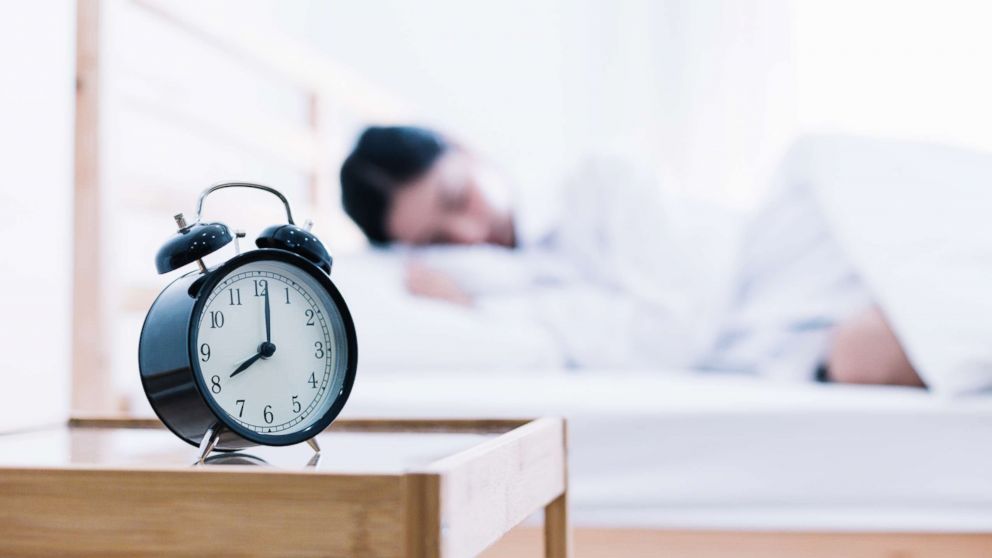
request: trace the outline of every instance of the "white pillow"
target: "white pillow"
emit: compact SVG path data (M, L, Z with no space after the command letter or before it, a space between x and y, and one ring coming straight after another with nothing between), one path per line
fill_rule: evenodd
M404 267L407 256L404 250L371 250L363 253L336 258L332 278L342 291L352 313L359 342L359 364L361 372L394 371L430 371L434 372L476 370L551 369L564 367L564 358L551 334L536 321L490 315L448 303L410 296L404 288ZM466 257L474 257L467 250Z

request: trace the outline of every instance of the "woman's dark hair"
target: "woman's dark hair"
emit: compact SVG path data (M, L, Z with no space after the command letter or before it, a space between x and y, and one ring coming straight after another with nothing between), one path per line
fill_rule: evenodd
M386 220L394 193L425 173L431 166L449 147L440 135L429 129L411 126L395 126L385 127L373 126L363 130L354 148L342 165L340 174L342 201L345 210L372 243L382 244L390 241L386 228Z

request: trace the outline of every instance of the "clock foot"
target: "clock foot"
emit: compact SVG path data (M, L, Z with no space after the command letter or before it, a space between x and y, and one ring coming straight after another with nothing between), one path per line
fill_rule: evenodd
M315 438L311 438L307 440L307 444L312 448L314 452L319 454L321 451L320 447Z
M319 463L321 459L321 451L320 447L315 438L311 438L307 440L307 443L311 448L314 452L314 454L311 458L307 464L307 467L316 468Z
M215 425L207 429L207 430L203 437L199 446L199 457L196 463L198 465L202 465L207 457L215 448L219 440L222 429L219 425Z

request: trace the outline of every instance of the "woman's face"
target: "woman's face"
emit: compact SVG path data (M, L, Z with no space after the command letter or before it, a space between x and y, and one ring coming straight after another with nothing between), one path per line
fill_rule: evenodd
M492 244L512 247L515 243L511 216L508 209L498 207L485 195L481 183L482 170L478 162L465 152L454 149L442 155L422 177L396 191L391 201L390 213L387 217L387 232L394 241L414 245L441 244Z

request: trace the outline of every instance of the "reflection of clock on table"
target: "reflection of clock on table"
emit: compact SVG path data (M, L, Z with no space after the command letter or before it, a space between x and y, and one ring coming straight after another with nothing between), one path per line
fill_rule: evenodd
M329 278L332 259L322 244L308 229L295 226L287 199L275 189L250 183L227 183L208 188L200 196L194 221L188 225L181 214L176 217L180 230L160 250L155 261L160 274L197 262L199 268L176 279L156 299L146 317L139 341L139 363L142 382L150 404L164 424L184 441L200 447L201 462L213 449L233 450L258 444L280 446L307 441L319 453L314 437L338 416L350 393L356 373L357 349L355 329L344 299ZM259 249L241 253L214 268L207 268L201 259L235 239L224 223L201 223L203 201L212 191L232 187L254 188L275 194L285 205L288 223L268 227L255 242Z

